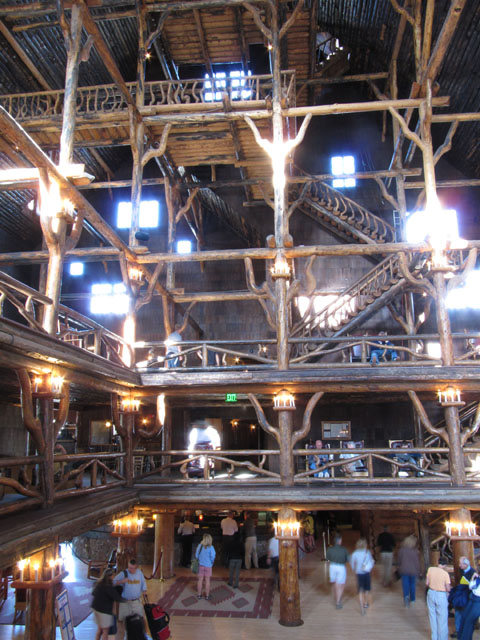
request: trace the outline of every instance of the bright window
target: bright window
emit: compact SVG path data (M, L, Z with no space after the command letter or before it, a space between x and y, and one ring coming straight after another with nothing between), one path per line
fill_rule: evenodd
M331 170L333 175L346 175L355 173L355 161L353 156L336 156L331 158ZM356 180L353 178L339 178L333 180L332 185L335 188L340 188L345 187L347 188L356 186Z
M446 297L446 304L448 309L454 309L458 310L465 309L480 309L480 298L478 295L480 284L480 271L473 270L468 274L464 284L461 286L449 291Z
M79 276L83 275L84 271L84 263L82 262L71 262L69 266L69 271L70 275L75 276Z
M159 204L157 200L142 200L140 205L139 224L139 228L151 228L158 227L159 221ZM132 215L132 206L130 201L118 202L117 215L117 228L122 229L128 229L131 227Z
M459 240L458 222L456 210L450 209L445 210L440 209L432 212L422 211L416 211L408 215L406 222L406 238L408 242L418 243L425 241L428 237L432 246L445 246L447 242L453 242Z
M187 254L191 253L192 247L191 241L189 240L180 240L178 241L177 242L177 253L182 254Z
M125 284L121 283L112 284L106 283L92 285L91 292L90 310L92 314L111 314L122 315L127 313L129 308L129 298L126 292Z
M298 296L297 301L298 308L302 317L305 318L307 311L313 325L317 325L321 328L329 328L334 329L338 328L341 322L355 313L356 309L356 304L355 299L345 296L339 296L335 294L313 295L313 303L309 311L310 302L310 298L305 296Z
M246 77L252 75L249 70L246 75L243 70L236 70L229 73L223 72L218 72L213 74L213 80L209 74L205 74L206 80L204 86L206 90L204 94L204 98L206 102L221 101L222 97L222 93L228 92L232 100L249 100L252 96L252 90L247 88Z

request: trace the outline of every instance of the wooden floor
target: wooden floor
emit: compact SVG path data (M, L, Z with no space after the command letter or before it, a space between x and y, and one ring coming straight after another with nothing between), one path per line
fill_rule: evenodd
M377 568L373 574L373 604L365 616L361 616L355 589L354 575L349 571L343 610L336 610L332 603L328 582L327 563L321 561L322 554L318 551L301 559L301 603L304 625L298 628L286 628L278 625L279 609L279 598L276 594L271 618L267 620L259 619L239 619L184 617L179 616L172 619L170 624L173 640L226 640L231 637L237 640L277 640L344 639L365 640L417 640L430 638L427 612L424 595L425 590L424 581L418 583L417 601L408 609L404 608L399 581L388 589L382 587L377 577ZM75 640L94 640L96 627L91 615L75 629ZM0 640L23 639L23 627L0 625ZM149 599L154 602L171 584L171 580L161 583L152 580L148 582ZM84 578L86 574L84 566L77 563L74 569L68 579ZM251 577L268 575L266 570L250 570ZM226 570L214 568L214 576L226 575ZM176 568L177 576L187 573L186 569ZM450 633L454 630L453 619L449 619ZM143 566L145 574L149 575L151 567ZM61 640L60 631L57 629L57 640Z

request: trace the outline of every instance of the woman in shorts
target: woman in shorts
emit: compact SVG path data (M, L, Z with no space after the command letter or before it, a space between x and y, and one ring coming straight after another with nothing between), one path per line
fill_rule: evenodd
M210 601L210 580L212 573L212 569L214 562L216 553L212 543L212 536L209 534L204 534L203 538L196 550L195 556L199 562L199 567L197 587L197 598L202 599L202 589L203 581L205 578L205 599Z
M93 599L91 606L93 610L96 624L98 628L96 633L95 640L107 640L109 636L109 629L114 626L114 617L113 612L114 602L126 602L117 590L112 584L114 573L112 569L106 569L100 579L95 586L92 593ZM112 630L111 634L115 635Z
M367 542L364 538L360 538L356 544L355 550L351 556L350 560L350 564L357 577L357 581L360 605L361 609L361 614L365 616L366 610L370 606L371 597L371 574L374 564L374 560L372 555L367 546Z

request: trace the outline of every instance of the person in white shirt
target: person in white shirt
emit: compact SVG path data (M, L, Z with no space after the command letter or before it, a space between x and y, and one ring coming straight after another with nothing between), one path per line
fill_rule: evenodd
M274 536L269 540L268 547L267 558L267 562L272 568L274 572L274 589L276 585L279 591L280 590L279 577L279 540Z
M352 568L357 577L359 599L361 610L361 614L365 615L366 609L370 606L371 592L371 574L374 564L374 560L372 555L368 548L366 539L360 538L356 544L355 550L352 554L349 561Z
M178 534L181 535L182 554L181 565L185 567L189 567L191 563L192 547L194 538L195 530L195 526L186 516L183 521L178 528Z
M238 531L238 525L233 516L235 515L233 511L230 511L226 517L222 519L220 524L222 531L222 540L223 562L225 566L228 566L228 560L226 552L227 544L230 540L233 535Z

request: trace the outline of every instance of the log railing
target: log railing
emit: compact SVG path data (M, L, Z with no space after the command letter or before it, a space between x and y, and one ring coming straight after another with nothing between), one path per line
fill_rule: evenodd
M288 365L292 368L314 368L322 367L322 358L326 358L325 365L329 367L356 367L369 364L372 348L385 352L379 356L378 367L393 365L391 356L394 351L398 357L394 362L395 367L410 366L415 363L424 366L437 366L442 363L440 358L429 354L427 350L429 343L439 343L439 335L434 333L410 335L377 335L291 338L288 342L291 346L292 356ZM239 370L269 368L277 368L274 339L256 340L239 340L183 341L177 344L181 350L179 367L184 371L197 371L203 369ZM166 362L179 358L178 353L165 357L165 342L154 341L143 343L137 350L137 367L141 372L168 370ZM456 365L480 365L480 348L472 347L472 343L480 343L480 332L452 334ZM144 358L147 349L154 354L149 361ZM378 343L386 340L391 344L381 347Z
M279 472L270 470L269 466L277 467L278 462L274 461L279 455L279 450L259 450L220 450L216 451L194 450L135 451L133 456L150 462L140 467L135 475L135 482L145 485L198 483L272 484L282 483ZM449 471L436 470L435 458L445 458L450 451L447 447L407 449L375 448L347 449L322 449L321 456L328 456L328 462L297 471L294 477L294 484L302 484L312 482L354 484L424 483L435 482L451 483ZM469 447L463 450L468 465L467 482L478 482L480 475L480 465L473 464L469 458L471 454L480 455L478 449ZM310 449L296 449L291 453L296 459L296 466L299 470L316 453ZM413 458L417 456L417 462L400 460L401 454L407 454ZM195 460L201 460L201 466L195 466ZM402 477L398 475L400 471L405 472ZM192 478L192 468L196 472Z
M251 483L280 482L280 473L264 468L269 456L279 457L279 450L218 450L214 451L196 450L176 450L150 451L138 450L133 453L135 458L142 458L145 462L135 475L135 480L150 478L153 483L159 483L212 482L244 482ZM236 478L234 474L239 473L244 474L248 473L251 477ZM190 477L192 473L192 466L195 470L195 477ZM217 471L215 467L221 467L222 471Z
M24 284L5 273L0 271L0 316L4 316L8 313L7 308L10 304L28 324L31 327L39 330L43 332L44 330L39 320L41 312L45 306L52 304L52 300L34 289Z
M0 458L0 515L24 509L36 505L41 505L43 501L43 497L38 469L37 465L43 462L43 457L39 456L26 456L22 457L6 457Z
M68 454L54 455L54 463L59 463L61 471L56 476L54 488L56 500L71 495L81 495L87 493L97 492L104 489L126 485L125 471L122 467L126 458L126 453L102 453Z
M257 101L263 101L272 93L272 75L261 75L210 79L210 78L156 81L145 83L145 107L173 106L203 104L221 101L220 94L226 94L231 101L251 103ZM5 95L0 97L0 105L10 113L17 121L63 115L64 90L49 91ZM115 84L79 87L77 91L76 116L99 113L107 114L127 112L128 106L124 96ZM282 89L288 102L294 101L295 91L294 71L282 71ZM135 97L136 83L126 83L131 95Z
M131 345L118 335L80 313L61 304L59 308L57 337L63 341L103 357L118 364L124 365L123 357L126 351L130 357L130 362L134 359Z

